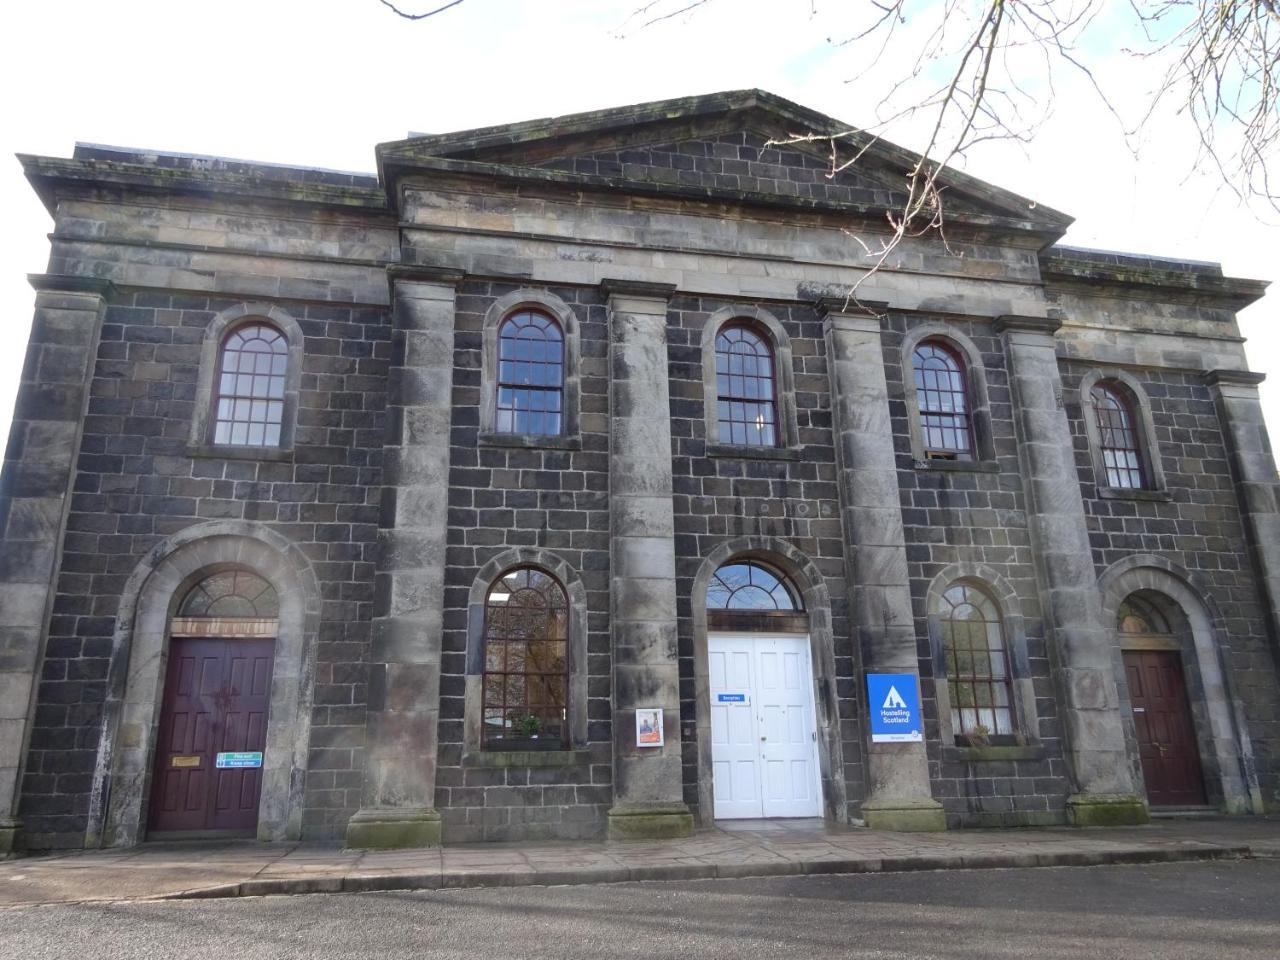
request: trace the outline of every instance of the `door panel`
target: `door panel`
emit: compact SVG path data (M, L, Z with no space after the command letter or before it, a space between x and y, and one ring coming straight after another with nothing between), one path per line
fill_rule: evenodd
M796 817L821 815L821 791L816 752L816 724L812 696L812 679L807 637L714 637L709 639L709 659L715 818Z
M1123 655L1147 796L1152 806L1175 805L1200 805L1206 802L1200 758L1179 653L1170 651L1125 651Z
M260 768L216 769L218 752L264 752L274 644L270 639L234 639L172 638L158 734L149 821L152 832L227 831L252 832L256 827L262 780Z

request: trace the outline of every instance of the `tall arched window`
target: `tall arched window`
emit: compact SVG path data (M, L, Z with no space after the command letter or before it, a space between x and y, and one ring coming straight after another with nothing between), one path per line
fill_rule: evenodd
M550 316L538 311L523 309L505 318L499 326L496 420L495 429L500 433L557 436L562 433L564 384L564 337L561 328Z
M939 613L946 666L952 730L957 735L983 738L994 735L1012 735L1016 728L1010 660L1002 621L994 601L978 588L967 583L954 583L943 594Z
M778 444L777 394L773 351L767 339L750 326L740 322L730 322L720 329L715 340L716 368L717 417L720 443L750 446L772 447Z
M568 677L568 606L564 589L556 579L538 568L522 567L506 571L491 584L486 597L482 691L482 742L489 747L516 740L525 741L524 748L559 748L568 744L567 701Z
M289 356L288 342L276 326L262 322L253 322L233 328L221 345L214 404L214 443L258 447L280 446Z
M912 362L924 456L930 459L968 460L973 458L974 444L966 369L960 353L942 340L928 339L915 346Z
M1099 381L1090 390L1107 484L1113 488L1142 489L1147 486L1146 475L1142 457L1134 402L1122 385L1114 381Z

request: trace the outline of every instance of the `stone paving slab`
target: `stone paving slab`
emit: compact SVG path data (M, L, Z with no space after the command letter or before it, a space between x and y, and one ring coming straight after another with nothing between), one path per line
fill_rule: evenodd
M230 897L315 893L786 876L790 875L1144 863L1248 857L1280 857L1280 819L1243 817L1158 822L1146 827L1079 830L1064 828L907 834L828 826L818 821L790 822L784 830L766 822L705 830L683 840L461 845L414 851L353 851L317 844L236 842L144 845L126 850L73 852L0 862L0 907L79 902Z

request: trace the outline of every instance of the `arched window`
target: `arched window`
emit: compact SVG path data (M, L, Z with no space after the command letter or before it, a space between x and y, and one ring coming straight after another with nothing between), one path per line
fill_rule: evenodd
M796 611L804 609L794 589L783 575L758 562L750 561L738 561L721 566L713 576L707 588L707 609L712 610L775 611Z
M1117 617L1119 633L1130 635L1169 635L1173 632L1166 617L1154 605L1137 594L1131 594L1118 608Z
M966 369L960 353L942 340L928 338L916 346L913 352L912 363L924 457L931 459L969 460L973 458L974 444Z
M280 446L289 355L288 342L278 328L263 322L253 322L236 327L227 336L221 345L214 403L214 443L258 447Z
M1107 484L1113 488L1142 489L1146 487L1146 474L1141 453L1135 406L1126 389L1116 381L1099 381L1090 390Z
M505 318L499 326L496 420L495 428L498 433L556 436L562 434L564 383L564 336L560 327L548 314L524 308Z
M749 446L772 447L778 444L778 415L774 355L768 340L750 326L740 322L729 322L718 331L715 342L718 439L719 443Z
M557 749L568 744L567 701L568 677L568 606L564 589L556 579L538 568L522 567L506 571L491 584L486 597L482 691L482 739L485 746L497 746L513 740L528 741L523 747Z
M181 600L170 624L170 635L178 637L275 637L278 625L279 599L275 588L261 576L243 569L226 569L206 576L194 585Z
M950 702L952 730L955 734L984 739L993 735L1012 735L1016 728L1010 660L1002 621L994 601L978 588L966 583L955 583L945 591L941 600L940 620Z
M198 583L189 591L179 607L178 615L184 617L278 617L279 603L275 589L263 578L251 572L240 570L232 570L213 574Z

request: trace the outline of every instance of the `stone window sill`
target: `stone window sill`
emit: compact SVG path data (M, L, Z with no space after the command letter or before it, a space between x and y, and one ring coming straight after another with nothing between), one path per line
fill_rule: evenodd
M581 450L581 436L553 436L484 432L478 436L478 445L484 447L499 447L527 449Z
M706 448L707 457L767 460L800 460L802 451L796 447L769 447L716 443L707 443Z
M270 462L284 462L293 460L294 452L292 448L243 446L193 443L187 445L185 453L190 457L198 458L248 460Z
M1118 499L1153 502L1172 502L1172 494L1166 490L1105 487L1099 487L1097 491L1099 499Z
M1046 751L1043 745L1037 744L1023 745L951 746L943 747L943 759L950 762L1007 762L1040 760L1045 758Z
M508 751L495 750L469 753L464 754L462 761L463 767L488 767L493 768L516 767L564 767L588 764L591 760L590 750L564 750Z
M917 459L912 460L914 469L925 471L950 472L1000 473L1000 468L998 461L992 460L958 460L936 459Z

